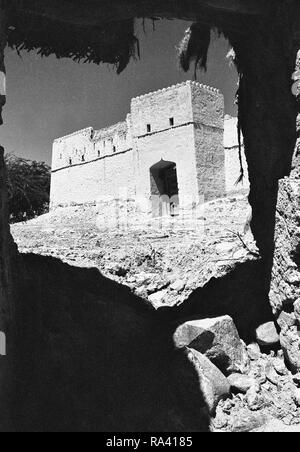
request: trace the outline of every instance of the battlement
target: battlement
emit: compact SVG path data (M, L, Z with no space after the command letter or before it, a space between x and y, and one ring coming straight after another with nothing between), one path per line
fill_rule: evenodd
M200 88L207 92L212 93L221 94L219 90L217 88L211 87L195 81L191 81L189 80L184 82L165 88L151 92L136 97L131 100L131 103L139 102L145 100L149 98L154 97L160 94L164 94L171 91L175 91L181 88L186 86L191 87L195 86Z
M131 99L131 111L127 116L126 120L99 130L89 127L74 132L54 140L52 168L55 172L59 169L85 163L109 155L113 155L133 147L132 142L136 137L151 136L151 134L170 130L197 122L215 127L223 127L223 97L219 90L194 81L187 81ZM200 113L196 110L199 103Z
M92 137L94 133L94 129L92 127L88 127L83 129L82 129L69 134L62 137L56 138L54 141L54 143L59 143L63 141L76 136L89 134Z
M109 137L112 137L117 134L126 134L128 131L128 127L127 122L123 121L99 130L95 131L94 134L93 140L96 141Z

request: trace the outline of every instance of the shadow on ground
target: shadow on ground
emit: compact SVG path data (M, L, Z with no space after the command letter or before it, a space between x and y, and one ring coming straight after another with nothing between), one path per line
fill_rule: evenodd
M106 431L170 431L208 431L209 418L200 388L197 375L183 352L174 350L171 327L149 306L142 300L132 295L129 289L103 277L98 270L72 267L56 259L32 255L22 255L21 259L22 289L18 307L17 326L18 336L16 417L18 431Z
M264 290L260 287L261 273L260 263L248 263L240 266L231 274L219 280L212 280L205 288L197 290L180 308L155 310L144 301L133 295L128 288L106 278L97 269L83 269L69 266L56 259L29 254L20 256L20 295L17 311L17 393L15 409L18 431L132 431L164 431L169 432L208 431L210 419L199 384L198 377L183 351L175 351L172 338L176 326L184 320L226 314L232 315L245 338L260 319L270 316L268 310L264 308Z
M273 319L272 313L269 301L269 284L265 282L269 280L262 261L258 260L238 264L235 269L222 278L213 278L202 288L195 290L187 300L181 305L173 309L165 308L161 309L161 314L168 320L173 319L174 325L182 323L183 320L187 320L228 315L232 317L237 327L241 338L248 343L255 340L255 331L257 327L263 323Z

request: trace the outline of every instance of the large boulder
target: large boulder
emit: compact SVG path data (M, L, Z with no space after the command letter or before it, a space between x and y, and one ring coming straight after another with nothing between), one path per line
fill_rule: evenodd
M223 372L227 374L243 370L247 361L247 357L245 347L239 336L238 332L232 319L228 316L218 317L218 318L198 320L189 321L179 326L173 336L174 342L177 348L189 347L203 354Z
M300 339L298 334L297 327L290 327L289 329L285 329L281 331L280 336L280 343L286 359L288 362L291 369L296 372L300 370Z
M227 379L215 365L207 358L204 355L193 349L187 348L187 357L192 364L199 378L200 389L208 408L210 415L214 415L217 406L220 400L227 398L230 394L230 385Z

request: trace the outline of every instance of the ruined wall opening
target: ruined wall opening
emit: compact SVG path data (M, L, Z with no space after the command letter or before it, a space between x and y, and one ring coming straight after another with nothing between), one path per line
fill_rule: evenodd
M167 216L177 216L179 208L179 195L176 163L162 160L150 168L150 183L151 189L152 211L152 217Z

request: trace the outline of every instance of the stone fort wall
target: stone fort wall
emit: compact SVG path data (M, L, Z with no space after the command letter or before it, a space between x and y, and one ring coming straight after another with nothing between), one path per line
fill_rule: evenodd
M188 207L193 203L201 203L242 190L233 185L239 174L239 164L237 148L237 140L231 144L230 151L224 150L223 138L224 132L224 106L223 97L218 91L195 82L187 82L133 99L131 103L131 112L125 121L98 131L88 128L54 141L53 149L51 192L51 207L102 202L108 203L119 198L135 199L140 210L148 214L151 210L151 189L150 168L158 162L162 160L176 163L180 203L182 207Z

